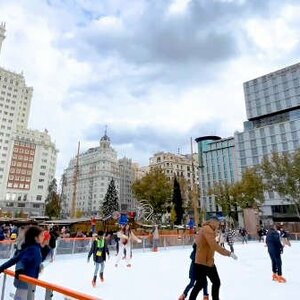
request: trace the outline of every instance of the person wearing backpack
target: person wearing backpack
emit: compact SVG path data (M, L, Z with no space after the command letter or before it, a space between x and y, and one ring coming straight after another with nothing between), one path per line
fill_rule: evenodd
M97 275L100 267L100 274L99 272L100 280L102 283L104 280L104 276L103 276L106 258L106 255L110 256L109 255L109 251L104 237L104 233L103 231L99 231L97 236L95 240L93 242L90 250L88 256L88 263L89 261L91 256L93 255L94 265L95 263L95 269L93 278L92 282L92 286L95 288L96 284Z

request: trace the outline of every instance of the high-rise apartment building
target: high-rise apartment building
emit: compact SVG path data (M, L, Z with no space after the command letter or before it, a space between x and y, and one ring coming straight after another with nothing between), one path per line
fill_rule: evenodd
M96 214L100 211L105 196L111 179L114 179L118 193L120 197L120 185L119 166L117 156L117 152L112 148L110 139L105 132L105 135L101 138L99 146L90 149L80 154L78 160L78 168L79 170L77 178L75 209L80 211L87 215ZM77 163L77 158L75 158L70 161L68 168L64 171L64 200L66 204L65 209L65 213L70 215L72 208L72 200L74 189L74 179Z
M200 198L201 208L209 214L218 214L221 210L215 202L214 196L209 193L210 189L212 189L215 184L222 183L226 183L231 184L235 182L237 178L237 163L234 140L234 137L225 138L223 139L217 136L204 136L196 139L198 146L199 170Z
M23 74L18 74L4 69L0 67L0 204L3 212L9 212L16 213L22 211L31 215L42 215L44 212L44 202L47 195L47 189L48 185L55 175L56 163L56 155L57 151L47 132L27 130L33 89L26 85ZM0 47L5 35L5 27L3 23L0 26Z
M264 156L269 155L273 152L293 152L300 147L299 141L300 135L300 63L296 64L249 81L244 84L244 88L247 116L248 120L244 124L244 131L235 133L236 146L240 173L246 168L259 164ZM276 194L270 192L265 195L266 200L263 208L263 216L267 218L293 217L287 212L291 211L290 203L285 199Z

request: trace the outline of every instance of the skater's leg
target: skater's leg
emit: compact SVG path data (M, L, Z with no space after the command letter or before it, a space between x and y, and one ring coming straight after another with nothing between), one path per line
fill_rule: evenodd
M99 269L100 264L99 263L95 263L95 267L94 276L97 276Z
M124 246L121 242L119 245L119 250L118 255L117 255L115 264L117 265L122 258L123 257L124 247Z
M130 243L128 243L125 248L126 250L126 256L125 258L127 266L130 266L131 254L131 250Z
M205 284L206 278L206 267L202 265L196 264L195 265L195 270L196 282L192 291L190 295L189 300L196 300L199 293Z
M185 297L186 298L189 292L194 286L196 281L195 279L191 279L189 283L186 287L183 293Z
M204 296L208 296L209 295L208 292L208 284L206 276L205 278L205 283L203 287L203 294Z
M103 283L104 279L104 276L103 276L105 264L104 260L103 262L100 263L101 268L100 269L100 279Z
M277 266L276 260L274 255L270 253L269 254L271 259L272 267L272 272L275 274L277 274L278 271Z
M282 276L282 266L281 255L279 254L275 256L274 255L275 264L276 262L277 272L278 276Z
M207 267L207 276L210 280L212 283L212 300L219 300L219 291L221 283L220 280L216 266L212 266L214 267Z
M233 254L234 253L234 249L232 244L230 244L230 250Z
M29 289L21 289L17 288L15 293L14 300L27 300L28 290Z

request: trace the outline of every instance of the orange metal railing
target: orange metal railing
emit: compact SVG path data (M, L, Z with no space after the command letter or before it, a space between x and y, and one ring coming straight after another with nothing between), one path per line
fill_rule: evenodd
M24 275L20 275L18 279L26 283L30 286L34 286L39 287L45 289L45 295L44 300L52 299L53 293L54 292L58 293L61 295L69 297L72 299L85 300L100 300L102 299L96 297L87 295L83 293L72 290L61 286L44 281L29 277ZM5 297L6 277L4 277L2 291L1 300L5 300L6 298ZM16 273L10 270L5 270L4 272L5 276L9 276L14 277Z

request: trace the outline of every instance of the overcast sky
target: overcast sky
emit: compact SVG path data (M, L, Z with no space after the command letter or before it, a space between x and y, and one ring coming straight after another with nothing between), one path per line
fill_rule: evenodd
M211 134L226 137L243 128L243 122L246 118L242 82L300 61L300 0L99 0L17 0L0 0L0 21L7 22L7 37L4 43L0 60L1 66L19 72L23 71L28 85L34 88L30 120L30 128L42 130L47 127L60 152L58 158L58 176L76 153L77 141L81 140L82 150L97 145L107 123L109 136L120 157L125 155L145 166L151 154L160 150L189 152L188 138Z

